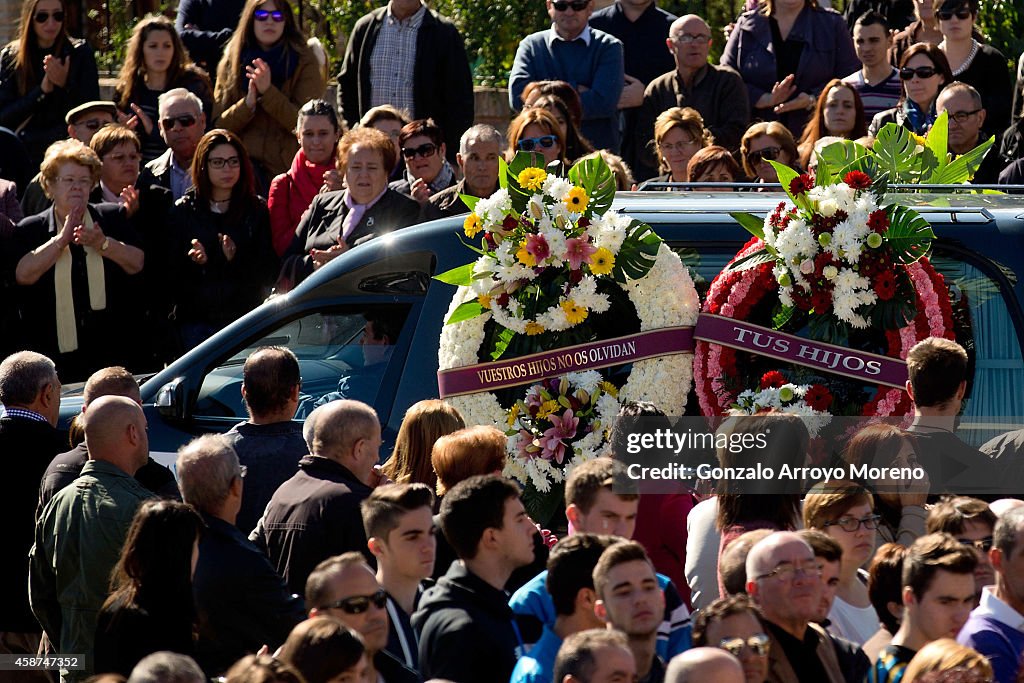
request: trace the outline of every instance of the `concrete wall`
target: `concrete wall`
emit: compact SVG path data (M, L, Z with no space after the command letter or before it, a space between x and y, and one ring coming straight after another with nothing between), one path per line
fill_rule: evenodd
M20 13L22 2L19 0L0 0L0 45L4 45L16 38Z

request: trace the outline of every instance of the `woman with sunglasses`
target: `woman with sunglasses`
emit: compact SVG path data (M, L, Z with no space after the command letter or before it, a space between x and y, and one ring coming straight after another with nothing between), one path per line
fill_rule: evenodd
M555 117L545 109L530 108L525 109L510 122L507 132L509 146L507 157L510 162L519 151L542 155L544 165L557 161L567 166L565 139Z
M322 97L326 88L323 73L315 55L298 26L289 0L248 0L237 27L218 66L215 95L216 125L236 133L248 150L255 165L260 187L265 190L272 178L286 171L299 147L294 133L299 108L309 100Z
M268 211L264 202L256 195L252 166L245 147L235 134L223 129L214 129L200 138L190 170L194 185L173 207L168 222L175 230L172 258L173 281L177 283L175 315L184 349L189 350L263 301L278 270L278 260L272 245Z
M714 143L714 137L704 126L703 118L695 109L674 107L661 113L656 119L654 125L654 144L659 164L660 175L652 178L652 182L686 182L688 178L688 165L691 158L700 150Z
M17 39L0 51L0 125L13 131L25 142L31 166L38 167L49 145L67 136L66 114L72 109L86 102L100 99L97 68L92 50L85 40L71 38L67 33L65 21L66 9L64 0L23 0Z
M865 136L867 131L864 108L860 96L852 86L838 79L834 79L826 85L818 99L814 115L804 131L799 143L800 163L803 168L810 168L816 143L823 137L832 137L856 140Z
M749 127L742 137L740 147L743 170L752 181L762 183L778 183L777 172L769 162L774 161L792 167L797 167L798 155L795 141L789 130L779 122L760 122Z
M317 99L307 102L299 111L295 134L301 146L288 171L274 178L271 184L268 199L274 247L278 255L283 255L294 237L296 228L302 216L314 198L325 186L328 174L335 174L335 154L341 131L337 114L332 105L325 101Z
M944 0L936 13L943 39L938 46L945 54L950 66L953 79L973 86L981 96L986 115L985 130L999 139L1005 129L1009 126L1014 84L1006 57L998 50L984 43L976 36L975 25L978 14L978 0Z
M566 143L566 157L571 163L594 152L592 145L581 134L578 127L570 113L568 105L557 96L548 94L536 97L529 101L524 97L524 108L536 107L548 111L557 121L563 137Z
M373 128L362 127L346 132L337 147L337 168L344 178L346 189L321 193L316 196L296 229L294 239L285 254L285 262L279 284L283 287L293 286L349 249L381 235L415 224L419 219L420 207L418 203L388 186L388 174L396 159L395 146L387 135Z
M446 148L443 130L431 119L417 119L403 126L398 137L398 148L405 163L406 171L402 179L391 183L391 187L398 192L415 200L422 206L434 195L456 184L458 180L454 170L446 158Z
M935 103L939 93L953 78L946 56L935 44L918 43L912 46L904 53L899 70L899 76L903 84L903 91L897 106L876 114L869 125L868 134L874 138L886 123L895 123L904 127L918 135L925 135L934 123L936 116Z
M694 623L692 635L694 647L715 647L726 650L739 659L744 671L745 683L764 683L767 679L769 663L770 639L765 632L758 607L746 594L740 594L717 599L698 612Z
M149 15L136 24L126 49L125 59L116 86L114 99L121 111L137 116L138 122L136 129L142 141L142 162L146 163L159 156L167 149L158 125L158 99L160 95L174 88L182 87L197 95L203 103L203 111L209 120L213 107L213 93L208 75L192 63L171 20L161 15Z

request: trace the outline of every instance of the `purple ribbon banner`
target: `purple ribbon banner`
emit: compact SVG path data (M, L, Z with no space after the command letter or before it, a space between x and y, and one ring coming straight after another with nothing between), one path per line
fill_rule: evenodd
M693 338L826 372L856 379L866 382L904 389L908 374L905 361L898 359L807 339L737 320L716 315L701 313L698 318Z
M690 327L663 328L621 337L551 350L512 359L438 371L438 389L441 398L489 391L537 382L568 373L603 368L661 356L692 353L694 346L694 328Z

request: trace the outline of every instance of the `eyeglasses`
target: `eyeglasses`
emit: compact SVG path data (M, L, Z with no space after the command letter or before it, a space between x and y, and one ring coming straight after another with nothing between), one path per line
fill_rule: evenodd
M56 179L58 184L62 187L68 189L76 187L87 188L92 188L93 182L91 178L80 178L68 176L63 176Z
M254 11L254 20L260 22L264 22L272 18L275 23L280 23L284 21L284 15L281 11L273 10L275 11L261 10L262 9Z
M770 572L755 577L755 581L774 577L783 583L788 583L794 580L797 575L820 578L823 572L822 566L813 560L808 560L800 564L796 564L788 562L782 563Z
M52 18L55 22L60 23L64 22L65 14L63 11L58 10L53 12L41 11L35 13L34 18L35 22L39 24L44 24Z
M955 17L960 20L968 20L972 15L971 11L965 7L956 11L940 11L936 12L936 16L942 21L948 21Z
M570 2L562 0L556 0L552 2L552 7L557 11L563 12L571 7L576 12L580 12L586 9L590 3L589 0L577 0Z
M83 127L90 131L94 132L107 125L109 125L113 122L96 119L89 119L84 121L80 121L73 124L76 127Z
M351 596L323 606L320 609L324 610L329 609L339 609L347 614L354 615L362 614L368 610L371 604L379 609L384 609L387 602L387 593L383 590L379 590L373 594L366 596Z
M210 157L208 160L209 166L214 169L221 169L225 167L235 169L240 167L240 158L237 156L231 156L233 157L221 158Z
M698 34L684 33L682 34L678 34L670 37L673 42L683 45L698 42L705 42L710 40L711 38L710 34Z
M762 161L771 161L778 160L782 152L782 148L777 146L772 146L761 149L748 152L747 157L748 162L752 165L756 165Z
M522 151L531 152L538 148L548 149L552 148L557 142L557 137L551 134L530 138L523 138L518 141L517 148Z
M901 80L911 80L915 75L920 79L926 79L936 75L937 72L935 68L930 66L922 66L917 68L903 67L899 70L899 76Z
M434 143L425 143L424 144L414 148L408 147L402 149L402 156L407 159L412 159L418 156L425 158L434 155L438 148Z
M239 471L238 475L239 477L244 479L246 477L248 469L246 465L240 465L239 467Z
M739 658L745 648L749 648L756 656L767 656L770 648L770 639L765 633L752 635L747 641L739 637L723 639L719 643L718 647Z
M674 143L668 143L662 142L658 143L659 148L664 151L671 151L684 152L699 146L699 142L692 140L687 141L682 141Z
M979 108L971 111L947 112L948 117L960 124L965 123L968 119L970 117L980 112L984 108Z
M197 120L196 116L189 114L164 118L160 121L162 128L166 131L172 130L176 124L180 124L184 128L189 128L196 124Z
M859 519L851 517L843 517L837 520L824 523L824 527L837 526L844 531L852 533L857 531L863 525L865 529L874 530L878 528L881 517L878 515L872 515Z
M988 536L981 539L975 540L961 539L957 539L961 545L972 547L979 551L987 553L993 546L993 536Z

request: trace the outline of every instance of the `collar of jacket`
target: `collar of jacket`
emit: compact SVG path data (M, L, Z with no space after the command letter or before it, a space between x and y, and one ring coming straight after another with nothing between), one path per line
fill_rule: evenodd
M438 582L434 590L441 588L452 593L462 594L466 599L502 618L513 619L515 615L508 604L509 595L504 591L497 589L478 576L469 571L463 562L454 561L446 573Z
M834 34L826 30L823 25L819 25L819 15L824 14L825 10L806 8L799 13L787 38L800 41L810 46L816 46L820 42L833 42ZM756 41L774 53L772 42L772 34L769 21L770 17L762 14L760 10L754 10L744 14L737 23L736 30L743 30L751 33Z
M358 487L369 490L368 486L358 479L353 472L343 465L329 458L310 454L300 459L299 468L311 476L322 479L346 484L353 488Z

